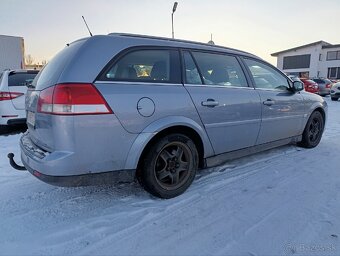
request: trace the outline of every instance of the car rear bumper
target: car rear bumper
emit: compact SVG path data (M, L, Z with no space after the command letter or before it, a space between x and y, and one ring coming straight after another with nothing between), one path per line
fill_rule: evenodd
M323 88L321 89L320 87L319 94L319 95L323 96L330 95L330 89L328 88Z
M117 170L108 172L92 173L88 173L76 175L53 175L44 173L42 170L50 169L50 174L55 170L52 166L56 168L61 165L68 169L72 168L72 165L66 166L64 165L70 162L74 154L69 152L57 152L49 153L42 150L35 145L33 143L29 138L28 133L25 133L20 140L21 154L21 159L23 164L28 171L37 178L49 184L59 186L85 186L90 185L111 184L117 182L129 182L133 181L135 174L135 170Z
M11 125L11 122L16 122L17 120L20 124L25 123L26 119L25 121L26 115L25 110L19 110L15 109L11 103L9 105L8 101L1 101L0 104L0 125Z
M332 93L331 91L331 96L336 97L340 97L340 91L333 91Z
M134 181L135 175L135 170L119 170L108 172L103 173L85 174L81 175L61 176L57 176L47 175L43 174L38 171L33 169L26 163L22 160L24 165L31 174L40 180L48 184L56 186L67 187L87 186L96 185L114 184L115 183L130 182Z
M131 146L138 135L128 133L118 124L110 129L95 128L90 132L86 132L86 127L82 127L72 134L74 136L69 139L68 135L58 134L59 136L54 140L58 140L58 148L48 151L37 145L33 139L31 133L27 132L20 138L21 156L22 161L26 169L39 173L41 177L69 177L72 179L79 176L115 172L125 169L125 163ZM106 124L111 124L108 120ZM72 139L72 143L68 143ZM64 178L56 178L58 180Z

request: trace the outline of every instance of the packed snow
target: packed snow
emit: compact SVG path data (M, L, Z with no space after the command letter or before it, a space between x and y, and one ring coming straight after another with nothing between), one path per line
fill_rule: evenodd
M283 147L232 161L222 166L201 171L192 185L182 196L169 200L162 200L151 196L142 190L136 183L99 187L64 188L51 186L40 181L27 172L19 172L10 167L6 156L8 152L14 152L18 161L19 155L18 141L21 134L0 136L0 255L198 255L340 255L340 118L340 102L331 102L328 97L329 117L323 138L319 146L313 149L303 149L293 145Z

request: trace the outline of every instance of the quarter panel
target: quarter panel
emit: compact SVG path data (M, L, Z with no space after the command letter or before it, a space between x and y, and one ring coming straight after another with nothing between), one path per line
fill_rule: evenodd
M98 82L94 84L104 97L123 126L129 133L141 133L147 126L156 121L165 117L174 116L182 116L190 119L199 124L202 124L190 97L184 87L180 84L158 84L119 82ZM150 116L146 116L140 113L138 102L143 98L147 98L154 103L154 111Z

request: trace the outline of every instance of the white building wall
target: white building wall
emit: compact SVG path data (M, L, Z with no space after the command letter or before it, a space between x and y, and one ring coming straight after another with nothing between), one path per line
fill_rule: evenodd
M340 51L340 47L333 47L331 48L326 48L322 50L322 61L319 62L320 76L323 77L327 77L328 75L328 68L335 67L340 67L340 60L335 60L327 61L327 52L332 51Z
M283 53L278 55L277 58L277 67L281 70L286 73L295 72L309 72L309 77L314 77L318 76L319 66L318 64L319 60L319 56L320 52L322 55L322 46L320 43L319 45L315 45L295 50ZM283 61L284 57L291 56L299 55L303 55L306 54L310 54L311 56L310 67L308 68L296 69L287 69L283 70Z
M0 35L0 72L4 70L5 69L17 69L24 68L24 41L22 37L18 37L10 36Z

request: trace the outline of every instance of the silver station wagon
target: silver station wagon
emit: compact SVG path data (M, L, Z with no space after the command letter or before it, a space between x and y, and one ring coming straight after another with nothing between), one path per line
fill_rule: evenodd
M112 182L117 179L122 181L136 177L145 190L158 197L170 198L180 195L191 185L198 169L218 165L230 159L291 143L297 143L303 147L310 148L317 146L321 139L327 115L327 104L320 96L303 91L303 83L292 81L279 70L254 55L233 49L188 41L137 35L115 33L84 38L69 44L48 63L35 79L32 88L27 92L26 105L28 131L21 138L21 156L24 167L36 177L48 183L63 186L72 186Z

